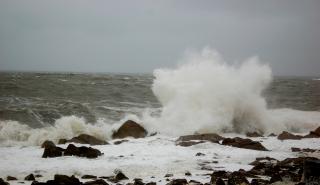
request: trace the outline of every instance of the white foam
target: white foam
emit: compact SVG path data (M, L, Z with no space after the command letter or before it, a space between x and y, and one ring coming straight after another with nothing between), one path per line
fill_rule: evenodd
M159 117L151 117L145 114L143 121L149 129L153 129L162 133L173 135L191 134L195 132L223 132L227 131L243 133L249 131L273 132L278 133L284 130L289 130L302 131L320 126L320 112L306 112L287 109L285 110L267 110L265 98L261 95L264 89L268 86L272 79L272 74L269 66L261 63L257 57L250 58L238 65L228 65L216 51L206 48L202 52L189 53L185 59L183 64L174 69L159 69L154 71L155 78L152 89L157 98L163 106L161 116Z

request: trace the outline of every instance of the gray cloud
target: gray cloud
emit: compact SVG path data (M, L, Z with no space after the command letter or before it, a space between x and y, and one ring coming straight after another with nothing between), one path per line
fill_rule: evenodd
M157 1L153 0L137 1L105 1L95 0L91 1L77 0L64 1L60 0L51 1L35 0L24 1L12 0L0 0L0 70L66 71L101 72L149 72L158 67L173 67L184 51L189 48L196 48L200 49L206 46L210 46L219 50L228 61L239 61L256 54L264 61L270 63L275 75L320 75L320 11L320 1L279 0L257 1L253 0L203 1Z

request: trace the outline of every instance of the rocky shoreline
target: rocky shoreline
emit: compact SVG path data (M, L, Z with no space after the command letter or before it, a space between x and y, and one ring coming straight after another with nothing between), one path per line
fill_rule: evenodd
M112 184L143 185L154 185L158 183L173 185L184 185L188 184L197 185L207 184L226 185L238 185L280 184L310 184L315 185L320 183L320 163L318 158L307 154L319 153L319 149L302 148L292 147L291 152L304 154L304 156L279 160L268 156L257 158L248 165L254 166L249 170L240 169L232 172L223 170L209 169L203 164L203 168L213 172L205 175L209 177L208 182L200 182L194 179L190 172L185 173L185 178L176 178L173 173L164 175L162 179L158 179L154 181L146 180L138 178L129 179L122 171L115 171L115 176L98 176L93 174L78 176L70 176L58 174L54 175L53 179L41 182L37 179L42 176L31 174L25 177L23 182L15 177L11 176L4 177L0 179L0 185L8 185L12 182L17 183L24 183L24 181L32 181L32 185L52 185L56 184L61 185L103 185ZM67 148L63 148L50 141L45 141L41 146L43 150L42 158L53 158L67 156L71 156L94 159L105 154L94 147L96 145L109 145L110 143L85 134L82 134L69 140L63 138L59 140L58 144L68 144ZM215 133L188 135L179 137L175 142L175 146L185 147L189 147L207 142L215 143L219 145L259 151L268 151L270 150L258 141L250 139L250 138L263 137L260 133L253 132L245 134L248 138L234 137L233 138L223 137ZM117 139L112 145L119 145L128 142L127 137L136 138L143 138L147 136L148 132L139 124L133 121L129 120L122 125L118 130L113 133L113 139ZM299 140L307 138L320 138L320 127L304 136L294 134L287 132L283 132L277 136L277 140ZM92 146L77 146L72 143L90 145ZM195 155L199 157L206 154L199 152ZM273 135L268 137L275 137Z

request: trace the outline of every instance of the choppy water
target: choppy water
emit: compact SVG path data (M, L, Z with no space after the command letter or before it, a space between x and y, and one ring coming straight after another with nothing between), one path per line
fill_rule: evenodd
M126 114L131 113L138 115L146 108L157 109L161 107L154 95L151 89L153 79L153 75L137 74L75 74L43 73L0 73L0 120L15 120L27 124L32 127L41 127L49 124L53 124L55 120L64 116L74 115L85 118L88 122L93 123L100 118L112 121L117 121L124 117ZM275 77L272 83L264 93L269 108L290 108L299 110L316 111L320 111L320 80L314 77Z

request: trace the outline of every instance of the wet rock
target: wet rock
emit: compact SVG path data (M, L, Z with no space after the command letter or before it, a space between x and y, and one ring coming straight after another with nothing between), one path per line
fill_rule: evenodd
M0 185L11 185L9 183L5 181L1 178L0 179Z
M169 177L173 177L173 174L167 174L163 177L167 177L165 178Z
M147 134L147 132L142 126L135 122L131 120L128 120L116 131L112 134L112 138L115 139L120 139L128 137L138 138L142 138L146 136Z
M224 179L222 178L226 178L230 175L225 171L214 171L211 175L210 183L212 184L217 183L215 182L219 179L218 178Z
M277 135L273 133L272 133L267 136L269 137L276 137Z
M59 139L58 144L66 144L68 140L66 139Z
M82 144L97 145L105 145L109 143L103 140L97 139L96 137L86 134L82 134L69 140L66 141L69 142L78 143Z
M222 141L222 145L226 145L241 148L250 149L254 150L267 151L267 150L260 142L254 141L250 139L244 139L237 137L233 138L227 138Z
M250 185L265 185L269 184L269 181L268 180L260 179L252 179Z
M224 139L223 137L217 134L211 133L207 133L209 134L203 134L189 135L181 136L177 139L176 144L177 145L186 147L198 144L203 143L207 141L215 143L217 143L221 140Z
M145 184L147 185L156 185L156 182L149 182L147 183Z
M38 178L43 177L41 174L36 174L35 177Z
M107 182L102 179L97 179L99 180L89 181L84 183L84 185L109 185Z
M313 131L312 131L307 135L303 137L305 138L319 138L320 136L320 127L319 127Z
M123 172L119 171L118 171L115 176L116 177L114 177L116 181L126 180L129 179L127 176L125 176Z
M130 140L118 140L120 141L116 141L112 144L118 145L121 144L125 142L128 142Z
M9 181L17 180L17 178L12 176L7 176L6 180Z
M54 177L54 180L51 180L47 181L47 184L50 185L79 185L83 184L79 181L79 179L73 176L68 177L70 176L56 174Z
M303 174L304 178L304 182L307 184L320 184L320 160L310 159L306 159L304 162L304 172Z
M198 152L198 154L197 152L195 156L204 156L206 155L200 152Z
M293 152L303 152L312 153L317 151L318 150L307 148L302 148L304 149L292 147L291 150Z
M34 181L35 179L34 175L32 174L30 174L24 178L24 180L29 181Z
M43 142L41 146L41 148L55 147L56 145L51 141L47 140Z
M216 182L214 183L217 185L225 185L225 183L221 178L217 178Z
M74 156L90 158L97 158L97 157L102 155L102 153L97 149L96 149L89 147L82 146L80 147L76 147L75 145L71 144L70 143L64 153L65 156Z
M188 184L187 180L185 179L175 179L173 180L166 185L184 185Z
M243 172L235 171L236 172L232 172L229 177L228 180L228 185L240 185L238 184L244 185L248 185L249 183L249 182L246 178Z
M34 181L30 184L33 185L47 185L47 183L46 182L42 182ZM20 183L20 182L19 181L19 183Z
M186 172L185 173L186 176L191 176L192 174L188 171Z
M275 172L271 177L270 181L268 182L271 183L282 181L282 180L281 176L277 173Z
M279 134L277 138L280 140L299 140L303 137L301 136L292 134L288 132L284 131L280 134Z
M42 154L42 158L46 158L61 157L63 155L64 149L60 148L61 147L57 147L54 145L46 145L44 151L43 156Z
M198 181L194 180L190 180L188 183L188 185L201 185L203 184Z
M245 134L247 135L245 136L250 137L262 137L264 136L256 132L249 132Z
M135 178L134 181L133 185L145 185L145 183L143 183L142 179L138 178Z
M98 176L90 175L84 175L80 178L85 179L96 179L97 177Z

